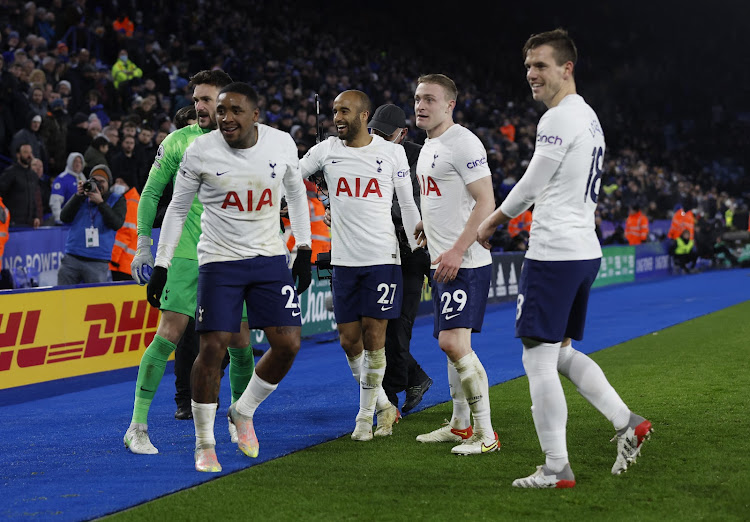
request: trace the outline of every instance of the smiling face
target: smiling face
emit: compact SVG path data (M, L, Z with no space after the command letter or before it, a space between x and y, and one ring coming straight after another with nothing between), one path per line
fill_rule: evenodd
M248 148L255 144L256 138L256 125L259 115L259 109L246 95L234 92L224 92L218 96L216 107L216 118L222 135L229 146L233 148Z
M555 50L552 46L544 44L527 51L524 63L527 72L526 77L531 89L534 100L543 102L549 108L556 106L565 96L575 91L573 80L573 63L569 61L562 64L557 63Z
M333 108L334 123L338 137L348 143L353 141L364 134L367 135L367 122L369 115L368 111L363 109L360 99L352 92L343 92L337 96L334 101Z

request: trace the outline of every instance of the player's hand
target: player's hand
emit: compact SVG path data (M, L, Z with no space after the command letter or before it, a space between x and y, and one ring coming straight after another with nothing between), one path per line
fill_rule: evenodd
M167 279L167 268L156 266L153 270L153 274L152 274L147 287L147 301L155 308L160 308L160 299L164 289Z
M330 227L331 225L331 211L329 206L325 210L324 217L323 215L323 220L326 225Z
M149 282L154 268L154 259L151 250L151 237L147 236L138 236L138 242L137 251L131 264L131 273L133 280L142 286Z
M463 257L463 253L453 248L439 255L433 263L438 265L434 276L435 282L449 282L455 279L458 273Z
M477 232L477 241L480 245L489 250L491 249L491 245L489 239L494 233L497 227L493 226L489 217L479 225Z
M296 286L298 295L302 294L310 285L312 280L311 273L311 258L312 250L309 248L298 247L297 254L292 269L292 276Z
M415 226L414 237L417 242L418 246L423 248L427 247L427 241L426 236L424 232L423 222L421 221Z

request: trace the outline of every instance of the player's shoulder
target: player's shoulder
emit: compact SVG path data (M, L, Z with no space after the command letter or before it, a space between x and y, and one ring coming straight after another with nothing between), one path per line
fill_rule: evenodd
M556 106L547 110L540 120L540 124L543 123L555 122L556 123L568 121L571 119L589 119L592 115L597 116L592 107L579 95L574 94L567 96Z

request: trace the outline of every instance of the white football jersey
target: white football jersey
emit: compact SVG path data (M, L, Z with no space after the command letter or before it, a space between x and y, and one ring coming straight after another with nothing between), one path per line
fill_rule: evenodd
M421 191L421 209L424 228L432 261L444 252L452 248L462 233L476 202L466 187L470 183L491 175L487 162L486 150L478 137L469 130L458 124L454 124L438 138L427 138L420 153L417 165L417 175ZM491 263L491 253L475 242L464 253L461 268L477 268Z
M347 147L344 141L334 136L312 147L300 162L301 175L306 178L319 171L323 171L328 188L331 211L331 246L332 264L338 266L370 266L388 264L400 264L400 253L391 214L393 195L396 190L402 210L405 228L413 230L419 220L419 213L413 198L409 164L403 147L386 141L373 134L371 143L363 147Z
M286 194L293 232L299 243L310 245L310 226L306 190L300 174L296 145L289 134L258 123L258 142L248 149L231 148L218 130L200 136L187 148L176 177L173 197L165 217L158 247L156 265L168 267L178 242L184 221L196 191L204 209L201 218L202 232L197 247L199 264L222 261L231 261L261 256L275 256L288 254L280 232L280 199Z
M605 141L601 125L595 112L579 94L567 95L557 106L550 109L543 115L537 127L535 154L561 163L534 203L534 208L530 239L526 258L544 261L562 261L595 259L603 256L595 230L595 212L604 161Z

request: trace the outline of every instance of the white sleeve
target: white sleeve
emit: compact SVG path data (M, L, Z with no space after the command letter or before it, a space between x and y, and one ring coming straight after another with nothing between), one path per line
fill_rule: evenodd
M301 179L306 179L313 174L321 170L321 157L323 153L323 147L326 142L322 142L309 149L303 158L299 162L299 168L301 175Z
M473 134L467 133L458 141L453 149L452 165L461 177L465 185L487 176L492 176L487 161L487 153L480 139Z
M175 179L173 195L163 221L161 232L158 244L155 265L167 268L171 265L171 261L180 239L185 221L195 196L201 184L201 178L199 166L200 162L191 146L186 150Z
M536 200L549 182L557 170L561 162L557 160L541 155L535 153L532 158L526 171L519 182L516 184L500 206L501 211L507 216L511 218L516 217L531 206Z
M309 208L306 188L302 177L295 146L293 151L289 153L294 155L289 160L287 171L284 176L283 183L285 191L292 231L294 237L297 245L306 245L311 246L311 230Z
M60 216L62 205L64 198L61 194L51 194L49 202L50 208L52 212L55 222L60 222Z
M396 159L397 161L393 181L396 194L401 213L402 222L405 230L407 239L412 250L417 248L418 244L413 236L414 231L421 218L418 208L414 200L411 173L407 158L403 147L397 145Z

